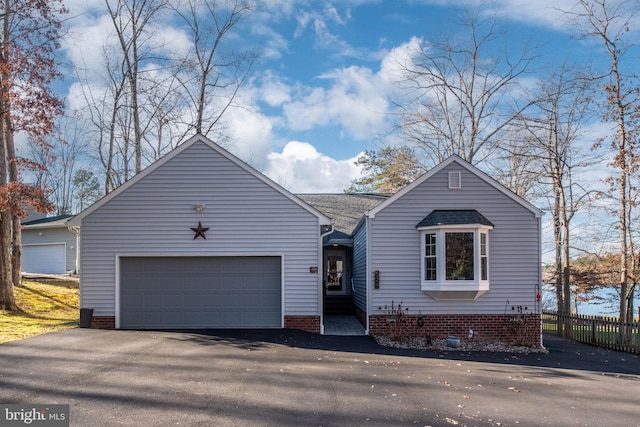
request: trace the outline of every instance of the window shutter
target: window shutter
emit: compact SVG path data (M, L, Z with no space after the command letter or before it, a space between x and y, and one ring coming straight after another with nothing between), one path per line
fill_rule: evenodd
M461 172L457 171L458 172L449 172L448 176L449 178L449 189L461 189Z

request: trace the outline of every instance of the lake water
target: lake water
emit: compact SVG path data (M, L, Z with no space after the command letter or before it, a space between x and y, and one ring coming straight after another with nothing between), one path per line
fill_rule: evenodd
M607 288L598 290L594 295L595 297L588 301L577 301L577 312L581 315L589 315L619 317L619 293L614 289ZM545 307L550 307L554 312L557 308L555 294L555 287L552 285L545 285L543 288L543 302ZM638 319L638 308L640 305L640 292L636 292L634 300L634 317ZM572 306L573 309L573 301Z

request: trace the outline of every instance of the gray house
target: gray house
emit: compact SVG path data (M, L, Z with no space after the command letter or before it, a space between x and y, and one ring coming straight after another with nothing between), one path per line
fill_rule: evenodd
M64 274L71 271L76 272L78 268L78 256L79 230L70 228L67 223L72 215L64 215L51 217L41 217L37 219L28 218L22 225L22 248L23 252L22 259L22 271L26 273L51 274Z
M536 297L540 286L540 211L458 157L450 158L393 196L373 194L301 195L295 196L204 137L197 135L71 220L71 225L81 226L81 307L94 309L93 327L148 329L203 328L295 328L322 334L336 313L358 317L366 334L384 334L390 323L389 306L403 302L411 335L441 337L454 334L466 337L471 329L475 340L508 340L514 313L527 313L530 323L527 329L527 343L540 344L540 313Z

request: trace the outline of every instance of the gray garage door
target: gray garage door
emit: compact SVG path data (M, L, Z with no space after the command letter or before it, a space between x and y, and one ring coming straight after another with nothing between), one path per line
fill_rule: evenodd
M219 328L260 328L281 326L281 257L129 257L121 258L120 271L121 282L120 291L120 327L139 329Z
M35 273L64 274L66 266L66 247L64 243L50 244L23 245L22 272Z

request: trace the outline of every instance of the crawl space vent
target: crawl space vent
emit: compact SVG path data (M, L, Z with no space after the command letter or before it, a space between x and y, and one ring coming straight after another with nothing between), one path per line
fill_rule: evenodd
M449 189L460 189L461 187L461 172L457 171L458 172L449 172L448 176L449 178Z

